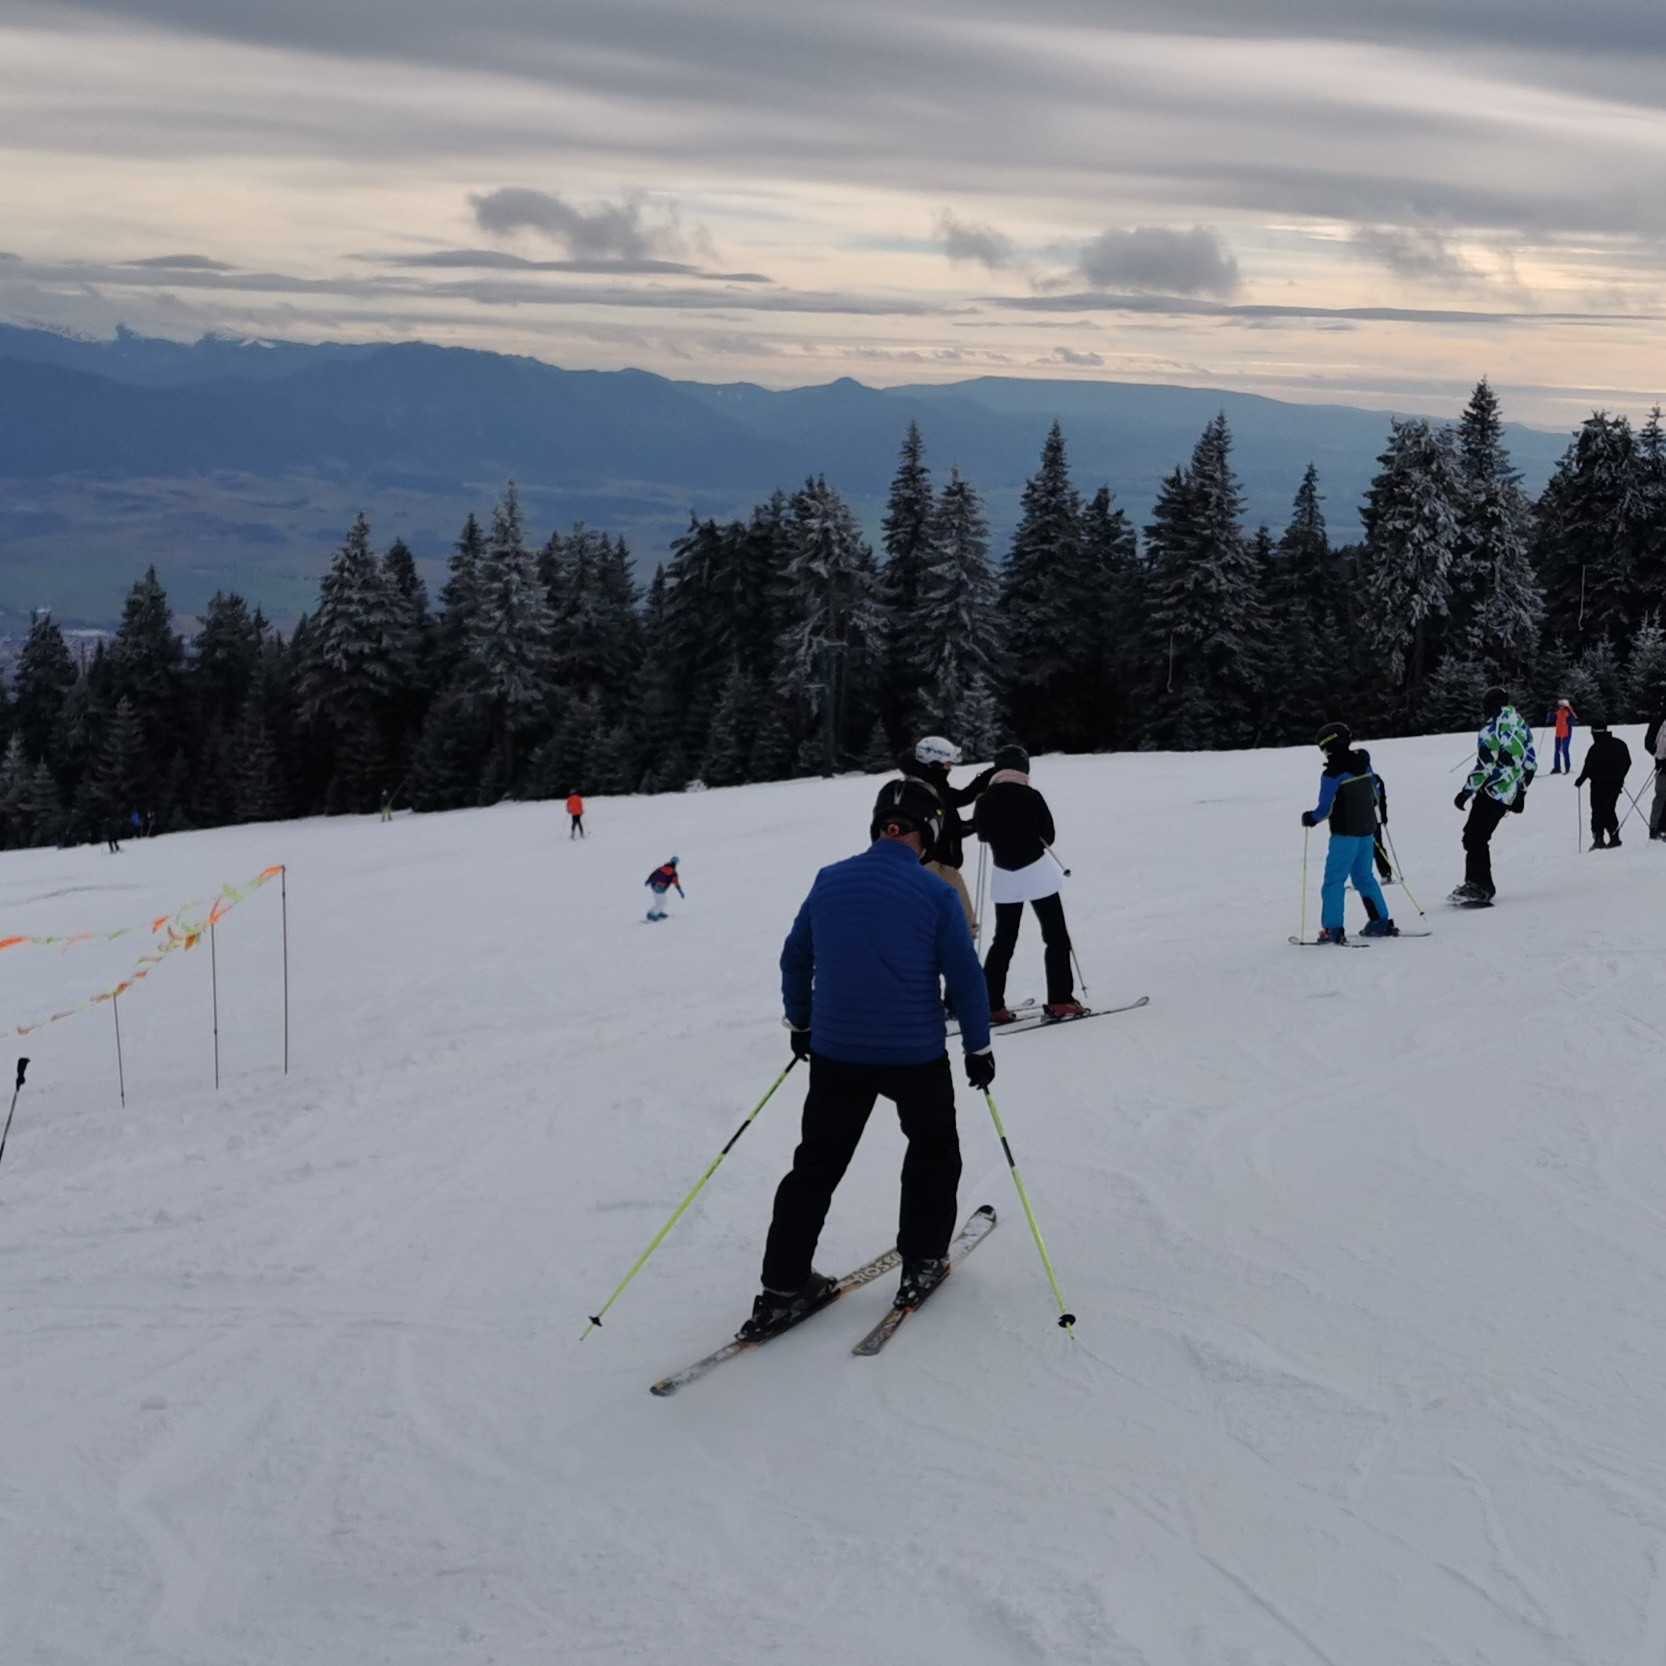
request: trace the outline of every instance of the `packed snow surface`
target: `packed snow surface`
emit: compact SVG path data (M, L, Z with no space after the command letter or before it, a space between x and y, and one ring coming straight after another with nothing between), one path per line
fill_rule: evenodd
M1378 743L1400 853L1435 936L1352 951L1292 949L1317 751L1038 760L1073 877L1066 900L1092 1002L1152 994L1147 1011L998 1042L997 1096L1080 1332L1064 1335L984 1107L962 1089L963 1211L990 1200L1003 1218L989 1242L876 1360L848 1353L890 1299L889 1278L666 1401L647 1385L722 1341L749 1309L773 1189L793 1150L803 1079L795 1074L594 1336L580 1330L786 1060L774 963L815 868L862 846L875 782L854 778L592 804L583 844L554 803L412 819L312 821L0 858L3 934L136 925L279 861L288 865L293 1057L283 1077L279 889L252 896L217 931L223 1090L214 1092L209 947L174 956L120 1003L128 1102L121 1108L108 1005L20 1041L34 1059L0 1175L0 1659L10 1666L761 1662L816 1666L1087 1662L1137 1666L1655 1666L1666 1657L1666 862L1631 819L1622 851L1585 855L1571 781L1543 776L1496 837L1499 906L1470 914L1440 906L1459 873L1461 736ZM818 1263L842 1272L891 1241L902 1140L883 1104L833 1208ZM24 1023L117 981L136 942L0 954L0 1021ZM676 852L689 896L648 926L643 877ZM1040 994L1040 937L1027 920L1012 995Z

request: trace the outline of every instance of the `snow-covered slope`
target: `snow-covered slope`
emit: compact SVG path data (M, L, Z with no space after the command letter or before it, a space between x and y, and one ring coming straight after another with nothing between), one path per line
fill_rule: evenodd
M874 783L858 779L592 804L590 842L569 843L557 805L402 820L313 822L0 858L0 928L37 933L137 923L278 861L289 864L294 1068L280 1075L278 891L253 896L219 930L223 1092L213 1093L207 950L176 956L121 1004L129 1105L120 1109L107 1006L28 1038L34 1061L0 1177L0 1660L11 1663L823 1663L1097 1662L1125 1666L1654 1666L1666 1656L1666 954L1666 853L1629 829L1621 852L1577 855L1573 788L1546 776L1496 839L1500 906L1472 915L1437 907L1460 871L1455 773L1466 738L1379 744L1401 854L1437 935L1359 952L1291 949L1316 752L1040 760L1074 878L1066 897L1092 999L1152 993L1147 1012L999 1043L998 1096L1080 1331L1063 1336L981 1101L963 1092L964 1208L992 1200L1004 1222L988 1245L877 1361L847 1351L889 1299L888 1281L667 1402L646 1385L719 1341L748 1310L772 1191L793 1147L801 1082L790 1081L596 1336L577 1341L594 1310L785 1060L773 968L781 936L816 866L861 845ZM835 1203L819 1262L839 1270L882 1248L894 1227L900 1134L883 1106ZM0 1020L21 1023L117 979L134 958L128 942L0 954ZM641 877L676 851L690 895L664 926L643 925ZM1012 992L1039 992L1040 943L1027 922Z

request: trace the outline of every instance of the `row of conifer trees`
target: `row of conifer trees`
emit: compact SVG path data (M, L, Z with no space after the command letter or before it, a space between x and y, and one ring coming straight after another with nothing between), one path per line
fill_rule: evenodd
M1658 410L1642 429L1602 413L1584 423L1536 504L1509 460L1496 397L1483 381L1455 427L1394 420L1362 511L1360 542L1331 544L1317 471L1306 469L1283 529L1247 529L1224 415L1164 482L1142 536L1105 486L1085 494L1073 480L1061 427L1048 433L1009 548L997 560L977 487L954 471L934 480L920 430L907 430L876 552L835 487L818 477L730 522L695 519L642 589L623 540L580 526L532 544L512 483L487 521L467 520L436 598L402 541L379 553L361 514L323 576L316 608L283 633L239 595L215 595L187 643L153 569L132 587L114 638L79 660L50 616L37 615L0 708L0 838L11 845L100 837L135 814L163 830L402 804L428 811L526 797L654 791L887 766L908 737L938 730L981 757L1009 733L1036 750L1236 747L1306 740L1327 713L1376 735L1468 727L1487 682L1504 681L1531 712L1566 694L1587 717L1641 718L1666 700L1666 443Z

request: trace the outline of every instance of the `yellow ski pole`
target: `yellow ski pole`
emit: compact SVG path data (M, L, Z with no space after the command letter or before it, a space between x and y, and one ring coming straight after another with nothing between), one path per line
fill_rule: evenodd
M984 1095L1033 1236L1044 1266L1051 1289L1060 1311L1058 1324L1074 1338L1075 1315L1067 1309L1057 1281L1053 1266L1018 1168L992 1093L986 1089Z
M710 1164L697 1182L649 1244L607 1300L590 1318L589 1325L579 1339L585 1341L592 1330L601 1326L603 1317L665 1239L711 1178L730 1151L776 1093L798 1061L796 1054L775 1079L764 1095Z

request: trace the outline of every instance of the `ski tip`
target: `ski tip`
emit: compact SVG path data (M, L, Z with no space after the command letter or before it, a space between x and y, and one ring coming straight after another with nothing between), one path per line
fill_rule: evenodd
M997 1215L995 1207L987 1203L980 1206L973 1212L975 1216L985 1217L992 1222L996 1221Z

